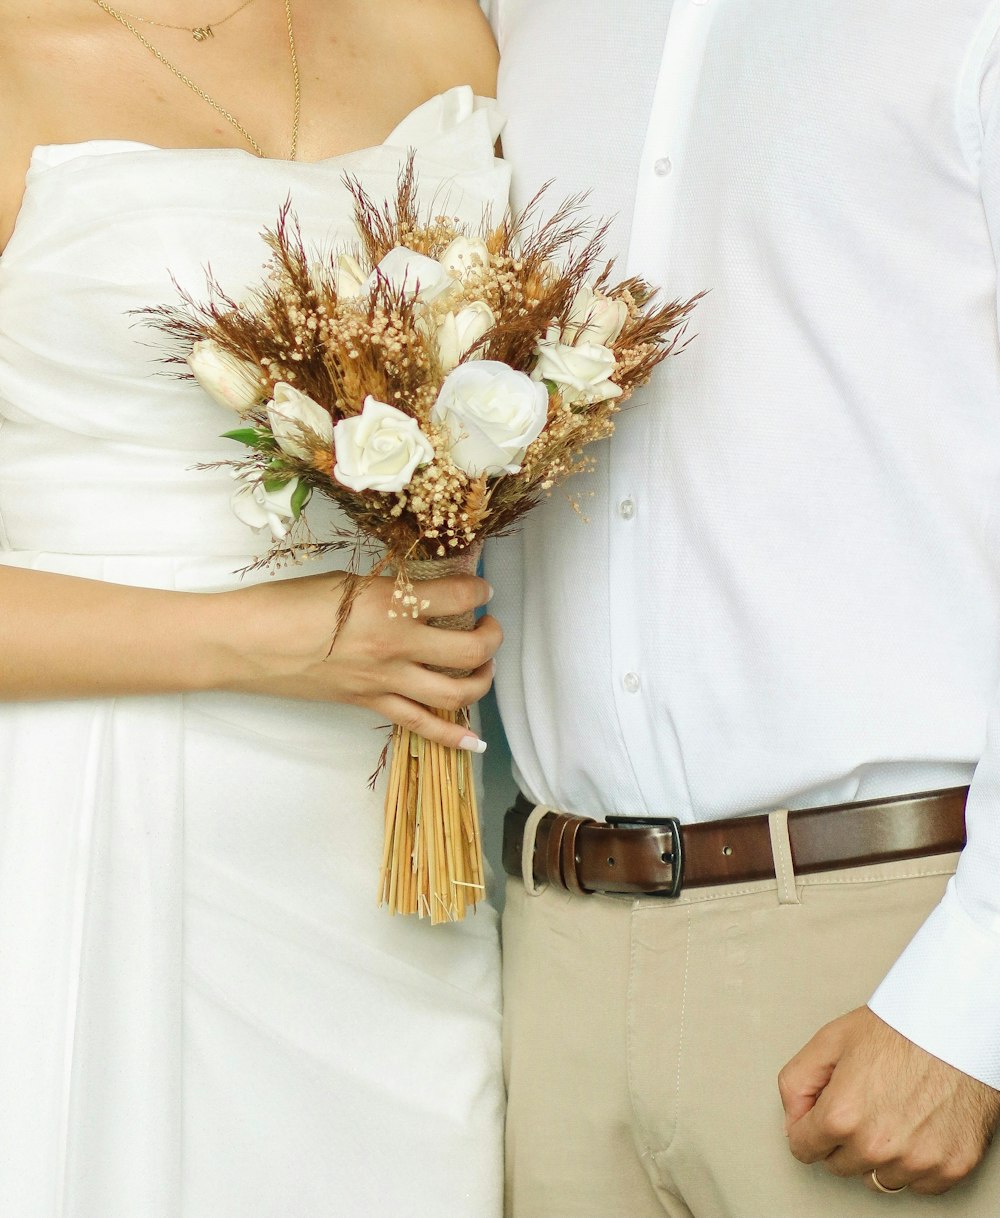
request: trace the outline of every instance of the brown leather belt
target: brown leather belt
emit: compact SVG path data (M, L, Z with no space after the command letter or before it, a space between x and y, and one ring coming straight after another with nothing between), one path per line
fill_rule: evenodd
M534 879L580 894L595 892L676 895L684 888L746 882L775 876L767 814L682 825L674 818L613 817L604 822L564 813L549 812L538 822L533 859ZM890 798L789 811L788 831L795 873L810 873L956 851L965 845L964 814L967 786ZM504 819L503 868L511 876L521 876L524 827L533 806L520 795Z

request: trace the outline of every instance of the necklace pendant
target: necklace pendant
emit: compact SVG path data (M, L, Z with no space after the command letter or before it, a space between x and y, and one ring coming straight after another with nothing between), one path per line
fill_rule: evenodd
M211 37L214 37L214 32L211 26L205 26L192 29L192 33L195 40L199 42L204 41Z

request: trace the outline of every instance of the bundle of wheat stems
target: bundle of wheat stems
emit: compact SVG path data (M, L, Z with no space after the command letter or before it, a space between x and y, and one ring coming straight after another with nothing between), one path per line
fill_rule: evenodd
M475 784L469 753L431 742L399 725L394 729L386 804L385 840L379 901L393 913L414 914L430 918L432 924L461 919L485 894L484 869ZM435 712L452 723L467 719L466 712Z
M380 883L380 902L394 914L414 914L430 918L432 924L460 920L485 894L484 865L472 754L431 741L397 724L393 731L385 807L385 838ZM477 546L454 558L410 561L407 578L420 580L460 573L472 573L476 569L481 547ZM475 616L471 613L453 617L427 619L430 625L453 629L472 629ZM456 711L435 710L445 721L471 727L468 709Z

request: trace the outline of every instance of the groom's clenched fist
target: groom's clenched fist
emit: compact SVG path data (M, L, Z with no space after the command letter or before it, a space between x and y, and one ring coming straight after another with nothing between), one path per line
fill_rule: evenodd
M878 1018L865 1006L826 1024L782 1070L778 1081L791 1153L804 1164L822 1161L829 1172L841 1176L865 1175L867 1187L874 1189L873 1170L885 1190L906 1186L919 1194L945 1193L976 1167L989 1145L1000 1118L1000 1093L919 1048Z

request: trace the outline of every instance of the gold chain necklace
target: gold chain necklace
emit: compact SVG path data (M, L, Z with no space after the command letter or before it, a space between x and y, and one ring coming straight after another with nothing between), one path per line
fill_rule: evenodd
M255 0L243 0L239 7L217 21L197 27L190 27L165 23L145 18L123 11L123 15L132 21L161 28L185 31L191 33L195 41L201 42L214 37L214 30L229 20L251 4Z
M171 62L132 24L124 14L112 7L104 0L93 0L99 7L123 26L165 67L178 79L200 97L237 130L247 142L258 157L265 158L266 154L258 143L240 122ZM301 95L300 78L294 38L291 5L291 0L284 0L294 91L293 122L289 160L294 160L297 152L301 107Z

